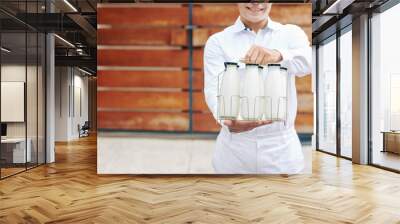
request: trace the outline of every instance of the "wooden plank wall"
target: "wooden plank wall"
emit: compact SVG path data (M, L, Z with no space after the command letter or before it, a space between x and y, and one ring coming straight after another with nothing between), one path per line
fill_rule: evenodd
M184 131L189 131L189 63L188 32L186 28L189 22L189 15L187 5L179 4L98 4L98 128L104 130ZM203 94L203 46L210 35L232 24L238 16L237 4L195 4L193 8L192 22L196 27L193 31L193 79L192 83L193 93L193 132L217 132L219 128L205 104ZM311 41L311 4L275 4L271 12L271 18L279 22L297 24L305 30ZM299 110L296 126L297 130L302 133L312 133L313 127L313 97L311 91L311 76L295 80L298 88Z

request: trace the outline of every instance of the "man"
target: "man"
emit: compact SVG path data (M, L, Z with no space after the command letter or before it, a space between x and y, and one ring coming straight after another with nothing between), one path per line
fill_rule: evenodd
M204 52L205 92L206 102L216 119L217 109L217 96L218 74L224 70L224 62L236 62L243 61L247 63L267 64L278 63L287 68L289 76L288 85L289 90L288 97L288 115L287 122L276 122L230 121L226 120L221 123L222 127L217 139L216 148L213 158L213 165L216 173L239 174L259 173L268 174L293 174L301 172L304 166L304 160L300 142L294 127L297 108L297 100L294 76L301 76L311 73L311 48L307 37L302 29L294 25L283 25L273 21L268 17L273 4L265 3L239 3L238 7L240 16L234 24L220 32L213 35L207 41Z

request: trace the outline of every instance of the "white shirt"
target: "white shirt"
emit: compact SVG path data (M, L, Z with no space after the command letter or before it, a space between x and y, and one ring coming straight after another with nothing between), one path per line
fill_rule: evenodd
M274 49L280 52L283 59L280 64L288 69L289 78L288 83L288 115L286 125L282 122L276 122L272 124L262 126L243 133L226 135L230 132L224 125L217 140L217 148L213 162L217 172L224 173L288 173L298 172L299 166L288 164L276 164L275 166L263 169L261 167L271 165L265 163L275 163L272 159L276 160L277 157L270 152L263 155L268 158L261 159L253 156L249 149L246 155L240 155L240 159L244 157L247 165L243 167L243 161L231 164L229 160L223 161L226 154L232 152L233 148L240 150L247 150L243 147L250 147L251 143L256 143L255 147L263 148L271 150L274 144L268 146L264 144L267 141L271 142L275 138L270 136L281 136L281 141L292 141L294 137L298 138L294 130L294 124L297 111L297 99L295 83L295 76L303 76L311 73L311 65L312 52L307 36L300 27L293 25L283 25L268 19L267 26L256 33L245 27L239 17L236 22L222 31L210 36L205 46L204 53L204 90L206 102L213 115L217 120L217 108L218 76L224 69L224 62L237 62L244 57L251 46L258 45L270 49ZM298 154L299 149L298 144L294 147L292 142L286 145L287 148L292 143L291 149L275 152L282 155L286 153L286 158L293 156L302 157L297 160L294 158L290 159L295 163L301 163L303 160L302 154ZM222 167L219 171L217 166L222 163L227 163L224 170ZM231 140L241 138L242 143L236 144ZM239 67L244 67L244 63L239 63ZM254 167L252 163L262 163ZM220 153L222 157L218 159L217 153ZM282 160L282 163L287 163L287 160ZM225 149L222 155L221 148ZM221 141L226 143L221 146ZM248 140L246 145L242 145ZM241 167L245 170L242 172Z

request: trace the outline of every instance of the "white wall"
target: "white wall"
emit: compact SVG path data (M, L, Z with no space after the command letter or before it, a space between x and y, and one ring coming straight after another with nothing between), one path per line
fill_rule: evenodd
M76 75L76 71L75 69L74 81L73 86L74 84L74 97L73 95L74 101L74 108L72 108L72 115L73 119L71 121L72 131L71 129L71 134L75 139L79 135L77 126L79 125L77 124L83 125L85 121L88 121L88 79L85 75L85 77L81 76L82 73L78 73L78 75Z
M2 65L1 68L1 81L18 81L25 82L25 64L24 66L20 65ZM16 123L8 123L7 126L7 137L25 137L25 123L23 122L18 122ZM7 108L2 108L0 109L4 110Z
M24 122L24 111L25 104L24 106L25 98L25 82L7 82L1 81L1 108L4 108L4 110L1 110L1 122Z
M82 126L88 119L88 78L81 72L75 68L67 67L56 67L56 80L55 87L56 85L55 100L55 120L56 126L55 141L70 141L79 138L78 124ZM81 104L82 109L81 114L79 108Z
M55 141L68 141L68 130L69 104L68 87L70 82L69 72L69 68L65 67L56 67L55 70Z
M30 147L31 149L32 161L36 163L36 158L39 158L39 163L44 163L44 152L45 148L44 135L45 133L44 128L45 124L44 115L44 86L42 68L34 66L25 66L25 64L3 64L1 67L1 82L22 82L26 83L26 108L25 105L21 108L23 114L26 112L27 120L22 122L7 122L7 137L12 138L24 138L25 134L29 140ZM3 107L1 110L12 110L12 108ZM40 153L38 157L36 153ZM2 95L2 98L7 96Z
M25 65L10 64L8 65L1 65L1 81L8 82L12 81L23 82L27 83L25 79L26 73L26 69ZM36 88L27 88L27 102L29 109L27 115L28 123L29 121L28 128L28 137L30 137L29 134L34 132L34 130L36 135L36 125L37 117L36 113L32 113L32 111L36 111L37 101ZM8 137L25 137L25 122L12 122L7 124L7 133ZM32 66L28 66L27 69L28 75L29 87L36 86L36 81L30 75L36 75L36 67ZM0 108L3 110L7 110L7 108ZM33 128L31 132L30 130L31 126ZM30 123L34 122L34 124Z

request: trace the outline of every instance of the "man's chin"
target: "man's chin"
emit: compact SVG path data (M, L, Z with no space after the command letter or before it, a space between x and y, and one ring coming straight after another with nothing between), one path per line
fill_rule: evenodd
M247 20L250 21L252 23L259 23L264 21L268 18L266 17L260 17L262 18L258 17L251 17Z

